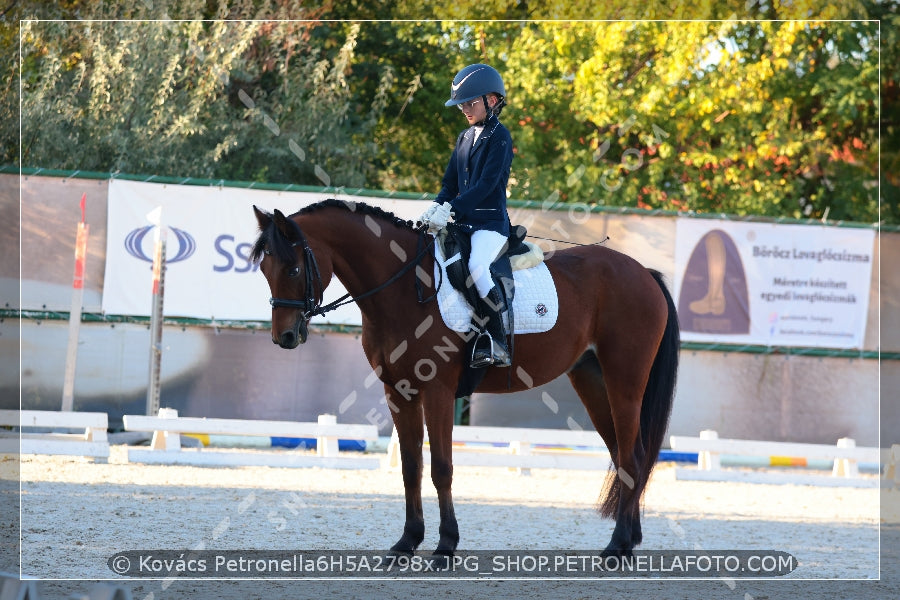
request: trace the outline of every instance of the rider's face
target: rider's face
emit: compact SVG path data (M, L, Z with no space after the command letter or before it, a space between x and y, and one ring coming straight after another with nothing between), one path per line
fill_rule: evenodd
M468 102L460 104L459 106L467 120L469 124L477 123L485 119L486 115L486 110L484 106L484 101L481 97ZM488 102L495 103L495 99L492 96L488 98Z

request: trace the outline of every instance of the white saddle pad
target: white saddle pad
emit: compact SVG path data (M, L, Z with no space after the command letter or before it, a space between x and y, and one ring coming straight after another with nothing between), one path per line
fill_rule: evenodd
M513 303L515 334L539 333L548 331L554 326L558 317L559 304L556 289L551 275L545 263L541 262L537 266L522 270L514 271L515 291ZM442 318L449 328L458 332L465 332L471 329L473 310L460 292L452 287L447 278L446 266L462 258L458 253L448 260L444 259L440 245L435 240L435 280L442 283L437 297Z

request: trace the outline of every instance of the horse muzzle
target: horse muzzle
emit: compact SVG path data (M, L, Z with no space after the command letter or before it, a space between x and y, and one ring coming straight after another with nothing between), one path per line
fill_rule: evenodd
M274 343L285 349L294 349L299 345L305 343L308 337L308 323L306 319L301 316L297 321L293 328L282 331L277 337L273 334L273 343Z

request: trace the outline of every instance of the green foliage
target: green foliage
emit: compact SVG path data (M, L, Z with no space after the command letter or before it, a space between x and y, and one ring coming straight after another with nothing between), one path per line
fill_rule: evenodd
M513 192L516 197L542 199L559 192L559 200L675 210L804 217L877 221L877 112L878 84L877 23L799 22L696 22L536 23L517 33L503 65L515 82L510 93L519 127L512 132L519 148L516 170L522 188Z
M570 3L487 0L474 4L404 0L389 5L371 0L350 0L308 9L299 0L94 3L71 0L53 5L26 1L0 20L0 44L22 48L22 165L31 166L320 185L324 184L436 193L456 135L466 125L456 110L443 107L454 72L471 62L489 62L504 74L510 103L501 116L513 135L516 156L509 190L511 198L705 212L900 223L900 133L897 129L900 93L897 1L860 0L819 7L809 0L730 0L679 5L653 0L641 4L616 0L575 10ZM0 162L18 165L18 54L11 50L0 63L6 86L0 93ZM119 22L40 21L17 24L15 18L133 19Z
M364 186L373 150L355 142L370 137L380 109L376 102L362 120L353 111L353 91L348 81L359 31L355 26L329 38L333 46L308 44L315 22L201 21L207 3L190 6L173 2L173 8L196 18L188 21L27 21L22 23L22 164L27 166L325 185ZM240 16L253 16L255 8L249 3ZM388 69L378 90L390 81ZM152 15L138 12L143 19Z

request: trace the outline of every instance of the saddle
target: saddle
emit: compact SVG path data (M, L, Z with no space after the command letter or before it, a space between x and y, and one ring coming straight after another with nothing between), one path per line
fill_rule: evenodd
M528 268L539 264L543 259L543 251L535 245L525 241L527 230L524 226L518 225L511 228L511 233L501 254L490 266L491 276L497 288L504 297L505 311L506 331L510 338L510 351L514 348L513 338L514 322L513 300L515 295L515 282L512 271ZM478 307L478 293L472 282L468 266L471 249L471 227L456 223L449 223L437 236L445 261L447 283L460 292L471 307ZM486 369L472 369L467 367L457 390L457 397L467 396L471 394L485 374ZM472 331L479 331L478 324L473 321ZM474 336L470 341L470 346L476 342Z
M543 260L543 251L535 245L524 241L528 231L523 225L512 226L507 243L500 255L490 266L491 277L503 295L509 314L511 331L512 303L515 293L515 284L512 272L534 266ZM448 281L453 288L461 292L468 303L473 307L477 306L477 292L473 285L466 285L471 281L468 265L471 248L472 227L450 222L438 235L438 240L447 263L446 270Z

